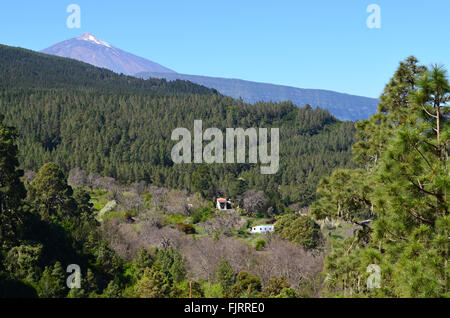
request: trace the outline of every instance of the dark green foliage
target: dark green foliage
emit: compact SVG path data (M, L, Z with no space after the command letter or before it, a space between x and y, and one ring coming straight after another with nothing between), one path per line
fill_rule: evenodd
M4 273L0 272L0 298L37 298L38 296L35 288L28 283L19 280L11 279Z
M78 209L78 213L80 214L84 212L89 214L92 213L93 209L93 204L90 202L91 198L89 194L89 192L82 188L75 188L73 192L73 198L76 202Z
M266 245L266 241L263 239L259 239L255 244L255 249L259 251L264 249Z
M230 191L230 196L236 200L241 198L241 197L245 192L248 188L248 181L241 177L239 177L232 183Z
M56 262L53 267L46 267L38 284L39 296L45 298L60 298L65 296L69 291L66 285L65 272L62 267L60 262Z
M170 248L157 250L156 254L155 267L159 269L168 279L171 282L178 283L184 280L186 275L185 261L179 253L171 247Z
M26 279L30 282L35 282L38 271L37 270L40 264L40 260L42 255L42 245L39 244L35 246L25 245L16 246L12 248L7 252L4 264L6 270L16 279Z
M120 271L122 265L122 261L110 247L107 243L101 243L95 252L96 258L96 265L100 267L108 274L112 277Z
M18 149L15 143L18 136L14 127L6 127L3 122L4 117L0 113L0 248L7 247L16 242L19 237L19 225L21 222L21 211L20 207L26 194L24 186L20 179L24 172L18 169L19 164L17 156L18 154Z
M195 234L196 232L196 231L193 225L190 224L180 223L178 225L177 223L177 228L183 232L183 233L188 234Z
M57 217L61 219L68 216L67 213L73 211L73 208L69 206L73 204L72 193L72 188L66 184L67 182L63 173L57 165L53 163L48 163L41 168L31 183L28 192L28 196L27 200L38 209L43 219L48 219L53 216Z
M121 271L121 261L112 250L98 241L98 225L93 216L89 194L80 188L73 191L67 184L65 176L58 166L52 163L44 165L28 185L28 195L19 177L23 174L18 170L17 149L14 144L15 133L14 129L0 125L0 182L4 182L0 196L2 209L0 214L1 220L0 277L1 275L0 293L6 297L33 297L37 294L41 297L83 297L90 293L98 291L96 274L98 275L102 288L106 287L106 283ZM66 285L66 266L75 261L82 268L87 269L87 279L82 279L83 290L69 290ZM94 274L89 267L94 263L96 267ZM27 196L26 204L21 200ZM15 191L10 193L11 188Z
M137 282L137 293L139 297L144 298L169 298L178 296L180 294L180 290L170 283L169 279L163 272L159 270L155 267L151 269L149 268L145 269L143 277Z
M235 282L235 273L232 268L228 261L226 259L222 259L217 265L216 276L217 281L220 283L223 289L225 296L229 294Z
M307 249L313 249L318 247L320 243L321 238L321 234L319 224L315 223L313 219L307 216L298 215L292 214L288 214L280 217L275 225L275 233L279 234L282 238L301 245L302 246Z
M283 288L281 292L274 298L282 298L284 299L289 298L299 298L300 296L299 294L294 288L290 287L288 288Z
M386 86L384 91L380 98L381 102L378 106L378 112L366 120L363 120L356 123L358 141L353 147L354 158L356 162L370 165L376 164L380 157L382 152L388 143L388 139L393 136L393 132L400 124L404 123L410 112L411 106L410 94L413 93L416 87L418 77L426 71L426 67L418 65L418 60L412 56L401 62L390 82Z
M233 298L245 297L250 298L257 297L261 291L262 286L260 278L257 277L245 271L241 271L236 278L236 283L233 285L231 294Z
M195 281L191 281L185 280L187 281L184 281L181 287L183 291L180 297L185 298L200 298L204 297L204 293L199 282Z
M141 248L138 252L138 256L134 259L134 263L138 272L138 274L142 275L143 274L145 269L147 268L151 268L154 262L154 259L152 255L145 248Z
M213 195L213 193L211 173L209 166L205 165L201 165L194 173L192 176L193 190L199 193L205 198Z
M204 222L210 218L214 215L214 211L211 209L206 207L202 207L194 211L191 215L192 223L197 224L195 223Z
M120 286L116 280L111 280L107 287L103 292L103 297L108 298L121 298L122 296L122 291Z
M339 169L334 171L330 177L323 178L319 183L317 191L321 198L317 200L311 205L311 213L317 219L323 219L326 217L338 217L348 221L361 221L373 217L373 207L368 195L373 191L374 181L367 177L367 172L362 169ZM334 209L337 203L338 209Z
M69 292L66 297L69 298L87 298L88 296L83 288L72 288Z
M89 293L94 293L98 291L98 287L97 280L94 274L90 268L88 268L86 275L85 286L84 286L88 294Z
M277 278L278 277L272 277L269 281L267 285L264 289L260 296L264 298L275 297L279 296L284 290L285 295L291 293L285 289L291 288L290 287L290 285L288 281L281 277Z

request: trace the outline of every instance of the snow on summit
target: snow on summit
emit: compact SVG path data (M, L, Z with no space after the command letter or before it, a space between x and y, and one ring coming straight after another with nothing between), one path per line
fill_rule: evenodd
M107 47L111 48L111 45L108 43L100 40L91 34L87 32L76 38L79 40L83 40L93 42L97 44L106 46Z

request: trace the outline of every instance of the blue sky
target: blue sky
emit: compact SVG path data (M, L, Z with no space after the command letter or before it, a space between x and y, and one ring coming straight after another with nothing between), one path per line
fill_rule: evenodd
M0 43L37 50L43 49L57 42L89 32L117 47L159 63L180 73L236 78L307 88L319 88L372 97L378 97L400 61L410 55L416 55L424 64L439 63L450 66L450 25L448 17L450 12L450 0L419 0L316 0L312 1L292 0L222 0L129 0L125 1L81 0L27 0L3 1L0 10ZM66 27L67 6L74 3L81 7L81 29L70 29ZM369 29L366 24L367 6L374 3L381 7L381 29Z

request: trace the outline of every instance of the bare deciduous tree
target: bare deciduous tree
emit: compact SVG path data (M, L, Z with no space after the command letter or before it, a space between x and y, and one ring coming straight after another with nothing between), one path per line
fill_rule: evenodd
M264 209L267 202L267 199L266 199L263 191L248 190L245 193L242 200L243 208L248 211L247 212L248 214L253 216L254 215L259 212L266 212L262 210Z
M76 168L71 169L69 173L68 180L68 184L73 187L84 187L87 183L87 177L85 171L82 170L78 167L74 167Z
M135 192L138 196L142 196L146 190L147 184L146 182L142 180L143 181L132 183L130 186L131 190Z
M240 215L234 210L224 212L216 213L215 217L206 221L202 225L206 232L214 237L218 237L222 235L230 235L232 230L238 228L242 224Z
M30 170L29 169L26 173L25 171L24 177L23 175L24 180L28 182L29 183L35 178L36 174L34 171Z

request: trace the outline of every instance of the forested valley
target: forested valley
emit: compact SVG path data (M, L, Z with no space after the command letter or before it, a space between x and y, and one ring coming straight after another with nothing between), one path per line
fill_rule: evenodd
M445 70L439 66L424 68L412 57L403 62L382 95L378 113L367 120L355 123L338 121L326 111L306 105L297 106L289 102L248 104L219 94L215 91L185 81L143 80L116 74L78 62L5 46L0 46L0 208L0 296L5 297L320 297L328 296L367 297L448 297L449 222L447 192L449 187L448 160L448 106L450 88ZM256 164L174 164L170 157L172 147L171 132L178 127L192 128L195 119L202 119L204 127L263 127L280 129L280 168L275 175L262 175ZM67 288L66 269L69 264L77 264L82 271L81 288ZM382 288L367 288L368 267L374 264L381 269ZM219 196L230 198L234 209L224 212L215 210L214 199ZM276 225L273 233L251 235L246 229L264 223Z

